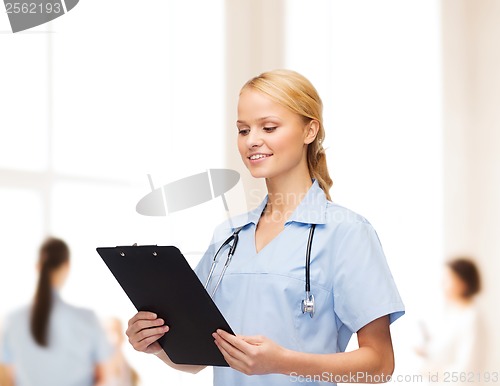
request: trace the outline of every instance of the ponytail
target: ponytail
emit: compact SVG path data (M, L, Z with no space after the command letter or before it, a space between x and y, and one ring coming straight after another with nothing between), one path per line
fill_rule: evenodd
M330 176L328 171L325 152L321 144L315 153L315 146L312 146L316 141L310 144L309 143L307 158L309 171L312 177L317 180L318 184L324 192L327 199L331 201L331 197L329 191L333 184L333 182Z
M53 306L52 291L52 285L51 281L53 272L69 261L69 249L64 241L53 238L48 238L42 245L40 249L39 266L40 272L31 314L31 334L38 345L44 347L48 347L48 331L51 311Z

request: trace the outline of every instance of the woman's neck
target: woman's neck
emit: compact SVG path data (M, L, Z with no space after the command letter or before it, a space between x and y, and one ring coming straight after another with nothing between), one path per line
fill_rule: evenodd
M462 309L471 307L474 303L473 299L471 298L465 298L461 296L456 296L448 299L449 303L453 306L457 308L461 308Z
M281 219L285 221L293 212L303 199L312 185L312 181L308 171L293 175L286 175L270 178L266 178L266 182L268 193L268 199L264 214L274 219Z

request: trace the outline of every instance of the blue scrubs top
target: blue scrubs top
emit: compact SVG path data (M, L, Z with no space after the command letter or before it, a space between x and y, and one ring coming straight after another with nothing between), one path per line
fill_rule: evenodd
M312 186L285 224L284 229L257 254L255 246L255 229L269 196L254 210L226 221L215 229L212 242L195 270L202 283L206 281L215 252L237 227L242 227L237 248L230 264L214 297L215 302L235 333L243 335L263 335L288 349L311 353L334 353L344 351L352 334L378 317L389 315L391 323L404 314L404 307L388 265L376 231L365 218L348 209L328 201L317 181L313 180ZM230 368L214 367L214 386L289 385L297 381L296 377L278 374L248 376ZM311 291L315 299L315 315L302 314L301 302L305 297L305 261L307 241L311 224L316 224L311 251L310 275ZM219 259L211 281L212 288L218 280L228 252L227 247L219 255ZM314 384L333 385L323 378Z
M49 339L49 347L41 347L36 344L30 332L30 307L24 307L11 314L7 321L2 344L0 348L0 362L14 367L15 385L20 386L94 386L95 366L103 363L111 357L113 350L94 312L90 310L75 307L63 301L57 292L54 292L48 335Z

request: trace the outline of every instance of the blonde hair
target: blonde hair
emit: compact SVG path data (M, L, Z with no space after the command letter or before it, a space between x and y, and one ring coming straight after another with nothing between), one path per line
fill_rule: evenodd
M279 69L274 71L265 72L249 80L242 88L240 92L247 88L252 88L265 94L273 100L297 114L303 117L304 121L315 120L319 122L319 129L316 137L313 142L308 145L307 154L307 162L310 175L317 180L319 185L324 192L328 200L331 200L329 191L333 183L328 171L324 149L322 145L325 135L322 116L322 102L316 90L309 80L300 74L290 70Z

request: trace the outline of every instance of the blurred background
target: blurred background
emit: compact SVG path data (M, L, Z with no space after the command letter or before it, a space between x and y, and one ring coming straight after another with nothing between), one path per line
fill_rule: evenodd
M47 24L13 35L5 12L0 17L0 320L32 299L35 288L38 246L48 234L65 239L72 250L71 273L62 295L68 302L94 310L101 319L118 318L124 325L136 311L96 253L95 247L131 244L177 244L194 266L210 242L213 228L226 217L220 198L166 217L144 217L135 212L136 203L151 190L148 173L156 187L211 168L228 168L240 171L243 180L226 195L232 215L256 207L265 194L264 181L254 181L243 166L236 148L236 108L239 89L248 79L264 71L279 68L294 69L309 78L323 98L328 166L334 182L332 200L365 216L376 229L407 309L406 315L392 326L397 374L407 377L403 382L417 385L421 359L413 349L426 339L426 326L432 326L443 305L444 261L456 255L472 256L481 273L483 286L476 305L483 318L481 348L484 355L479 371L499 373L500 312L498 308L500 249L500 1L494 0L188 0L100 1L82 0L71 12ZM195 376L175 372L157 360L123 345L124 354L143 384L210 385L210 368ZM483 377L473 384L491 383Z

